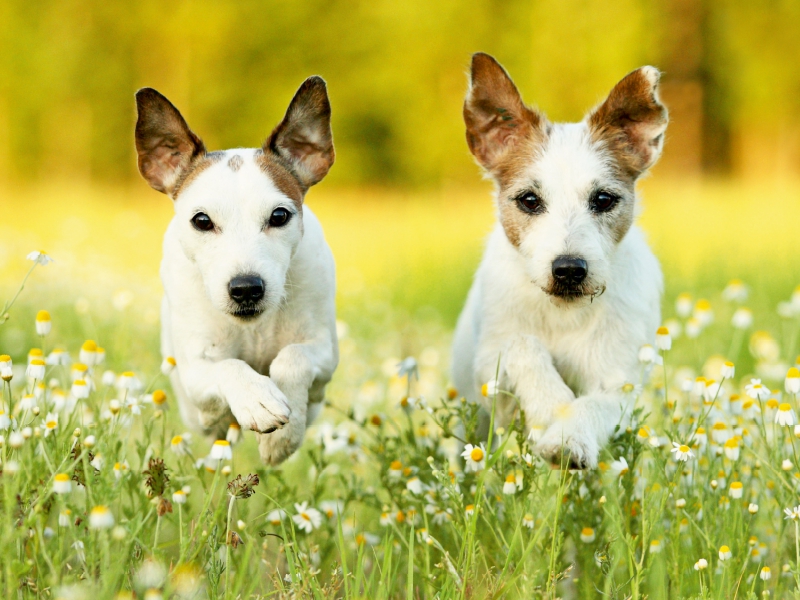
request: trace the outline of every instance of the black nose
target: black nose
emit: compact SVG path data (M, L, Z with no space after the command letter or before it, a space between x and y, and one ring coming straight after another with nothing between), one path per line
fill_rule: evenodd
M255 303L262 299L264 295L265 288L263 280L257 276L239 276L232 279L229 283L229 294L232 300L239 304Z
M586 261L580 258L566 256L562 256L555 259L552 265L552 272L555 279L559 282L566 285L576 286L583 282L586 277L588 271L588 267Z

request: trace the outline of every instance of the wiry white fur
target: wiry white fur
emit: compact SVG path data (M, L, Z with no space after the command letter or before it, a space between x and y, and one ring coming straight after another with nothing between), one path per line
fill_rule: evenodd
M532 217L517 247L512 246L499 223L489 237L487 248L456 329L453 353L453 381L469 401L481 401L490 411L492 399L482 398L481 385L498 376L499 388L515 394L526 417L526 426L537 438L539 452L550 459L569 454L574 464L595 467L601 447L631 411L621 386L639 380L638 349L653 339L660 320L660 298L663 285L659 264L635 224L617 245L589 210L587 196L596 185L625 195L612 176L608 155L593 143L586 123L553 126L544 145L514 185L522 189L536 181L547 206L546 213ZM553 260L564 253L582 257L588 262L588 282L603 295L567 303L555 300L545 292ZM502 392L496 399L497 425L508 424L517 409L517 401Z
M288 420L286 427L258 437L262 458L271 463L281 462L301 444L307 423L314 417L308 403L320 403L338 362L334 296L335 288L334 261L318 220L306 205L301 212L254 161L255 149L235 149L198 175L175 201L175 215L165 234L161 276L166 291L162 305L162 353L176 358L177 366L171 377L185 422L214 435L224 435L232 413L242 427L264 432ZM235 275L258 274L265 283L264 313L247 322L232 315L227 285ZM273 210L280 205L296 214L283 228L264 227ZM197 212L207 213L219 228L220 232L198 232L189 221ZM226 163L234 153L245 159L235 173Z

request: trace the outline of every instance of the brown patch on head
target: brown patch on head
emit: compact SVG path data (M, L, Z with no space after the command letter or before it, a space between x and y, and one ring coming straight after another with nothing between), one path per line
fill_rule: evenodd
M658 85L661 73L655 68L648 66L636 70L629 74L617 84L603 103L589 115L588 122L593 139L608 150L612 156L621 176L632 182L656 162L663 148L664 134L668 121L667 109L662 105L658 97Z
M290 170L289 166L285 164L281 157L270 152L265 152L262 150L257 150L255 156L256 163L261 169L273 182L280 192L289 197L298 209L301 210L305 191L298 179Z
M244 162L243 158L239 155L235 153L228 161L227 166L234 172L236 172L240 169Z
M331 109L324 80L317 76L311 76L300 87L293 98L282 121L273 131L263 146L264 156L274 155L280 158L284 166L291 172L302 187L304 191L321 180L325 176L335 160L335 155L330 124Z
M532 153L546 136L547 122L543 115L525 105L516 87L508 74L494 58L485 53L475 53L472 58L469 88L463 110L468 147L477 160L497 181L504 188L530 159Z
M200 138L191 131L181 114L169 100L152 88L143 88L137 92L136 97L138 115L135 131L135 143L137 151L139 171L148 183L156 190L171 195L176 189L176 185L193 169L192 165L205 154L205 148Z
M208 152L195 159L189 166L187 170L183 171L181 175L175 183L172 190L168 195L175 201L181 192L187 188L199 175L209 167L218 162L223 158L224 152Z

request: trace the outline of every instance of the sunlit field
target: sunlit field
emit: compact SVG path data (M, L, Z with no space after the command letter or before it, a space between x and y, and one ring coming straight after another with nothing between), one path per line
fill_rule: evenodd
M662 319L670 333L641 351L642 379L625 387L637 405L635 425L618 433L595 472L555 470L536 457L518 427L493 431L489 441L475 437L475 407L463 405L448 381L450 335L493 220L489 186L410 192L313 189L306 200L320 218L337 261L341 359L324 409L296 456L276 470L260 465L252 433L230 429L228 443L214 443L182 427L157 345L161 237L172 213L169 199L140 185L128 189L66 186L5 190L0 225L0 304L12 300L31 267L27 283L0 325L0 369L3 379L0 489L0 585L3 597L84 598L235 598L239 597L324 598L595 598L716 598L797 597L800 584L800 477L798 413L800 333L800 235L800 183L673 181L656 176L642 183L642 225L661 260L667 283ZM43 266L25 258L33 250L45 251L55 261Z

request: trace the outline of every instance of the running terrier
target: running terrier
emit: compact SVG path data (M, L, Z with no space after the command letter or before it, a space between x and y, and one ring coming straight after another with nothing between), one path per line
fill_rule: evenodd
M668 116L658 97L659 70L647 65L623 77L605 100L579 123L550 123L543 114L526 105L505 69L493 57L479 52L472 57L470 81L463 112L468 145L476 160L494 182L498 222L491 235L454 335L453 382L468 400L481 402L489 410L494 400L497 426L508 425L519 405L538 452L551 461L578 468L595 468L600 450L619 425L623 426L631 411L631 401L621 388L639 379L638 351L642 345L653 341L660 321L660 301L663 285L659 264L634 221L637 210L636 182L655 163L662 151ZM495 380L486 396L481 385Z
M296 92L282 121L260 148L209 152L175 107L160 93L148 87L135 94L138 111L135 139L140 174L154 188L172 198L176 213L166 231L160 272L165 291L162 306L162 353L177 360L171 379L185 423L221 439L234 419L242 426L257 432L261 457L268 464L279 464L301 445L307 424L315 417L338 362L338 345L335 324L335 265L318 219L304 203L305 192L324 177L334 162L329 100L324 79L310 76Z

